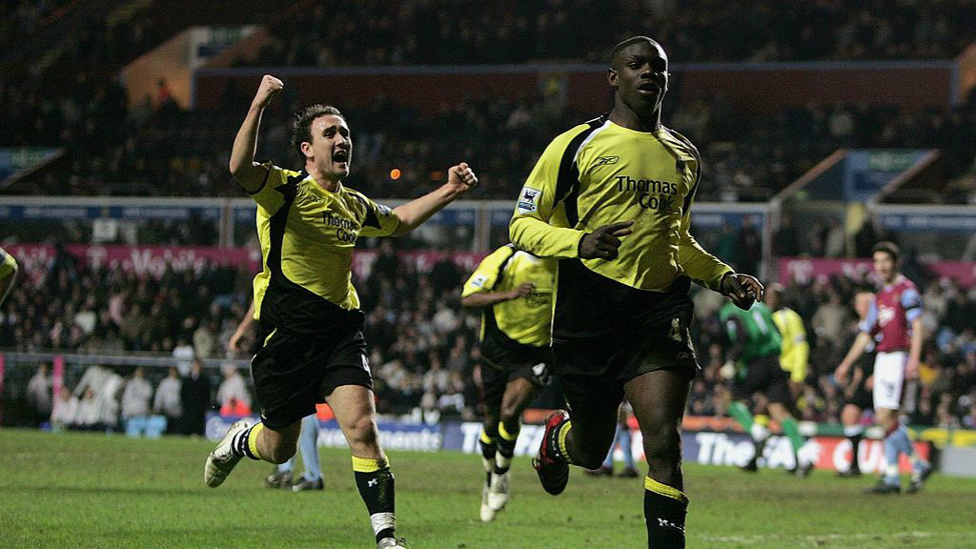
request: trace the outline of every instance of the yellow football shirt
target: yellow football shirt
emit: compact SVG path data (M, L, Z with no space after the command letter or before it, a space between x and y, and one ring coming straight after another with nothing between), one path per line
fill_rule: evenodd
M254 279L255 319L265 318L275 325L299 332L317 332L329 329L328 319L335 318L338 310L359 310L359 299L351 280L352 251L359 236L382 236L394 234L399 225L399 218L390 208L380 205L358 192L341 185L333 192L325 190L306 173L287 170L265 163L268 173L265 183L250 195L258 205L256 220L263 258L263 270Z
M503 292L512 290L525 283L532 283L535 289L527 296L498 303L483 310L481 336L482 341L495 336L493 330L498 330L508 338L518 343L538 347L548 346L550 338L551 315L555 261L534 256L525 252L517 251L510 244L499 248L485 258L463 286L462 298L481 292Z
M521 191L510 227L510 238L517 248L542 257L578 258L578 247L583 235L605 225L633 219L632 234L623 238L616 260L585 259L581 262L588 270L637 290L667 292L678 277L687 276L712 289L718 290L723 275L732 269L701 248L690 232L690 211L700 179L700 161L697 150L686 138L663 126L655 132L640 132L625 128L603 118L578 126L556 137L543 153Z
M802 319L799 314L792 310L784 307L773 313L773 319L782 336L781 367L790 373L791 380L798 383L802 383L806 376L810 350L806 332Z

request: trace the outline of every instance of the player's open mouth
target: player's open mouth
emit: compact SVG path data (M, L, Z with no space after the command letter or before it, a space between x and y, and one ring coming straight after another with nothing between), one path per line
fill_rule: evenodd
M343 150L336 150L333 155L333 163L347 163L349 156L348 152Z
M657 84L653 83L645 83L638 86L638 91L647 94L657 94L661 88Z

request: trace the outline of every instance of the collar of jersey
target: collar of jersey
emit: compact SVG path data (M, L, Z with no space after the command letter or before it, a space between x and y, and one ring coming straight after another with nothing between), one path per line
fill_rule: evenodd
M620 131L626 134L632 135L636 137L647 138L658 140L660 140L662 134L667 133L663 125L657 130L647 132L630 129L616 124L608 120L610 124L610 127Z
M337 182L337 187L335 191L330 191L321 186L308 172L303 170L302 173L304 176L301 181L308 181L309 186L315 189L315 191L326 195L332 195L339 194L344 188L341 181Z

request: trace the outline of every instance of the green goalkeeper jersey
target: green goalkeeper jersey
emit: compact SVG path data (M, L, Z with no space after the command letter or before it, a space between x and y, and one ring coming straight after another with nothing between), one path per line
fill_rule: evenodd
M736 358L740 364L747 364L757 359L773 355L778 357L781 352L782 344L782 337L775 324L772 313L768 307L762 302L755 303L748 311L744 311L735 306L732 302L727 302L720 311L720 318L725 326L734 349L739 349Z

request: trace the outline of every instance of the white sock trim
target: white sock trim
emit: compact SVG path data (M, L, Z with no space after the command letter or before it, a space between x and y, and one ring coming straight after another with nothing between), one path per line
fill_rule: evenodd
M370 516L370 519L375 535L384 530L389 529L396 529L396 520L395 513L377 513Z
M762 442L768 438L771 432L766 428L758 423L754 423L750 430L750 433L753 439L757 442Z

